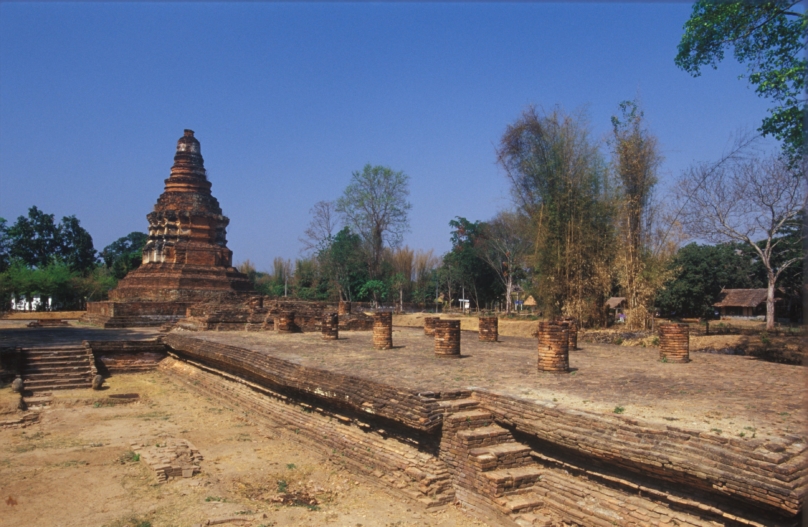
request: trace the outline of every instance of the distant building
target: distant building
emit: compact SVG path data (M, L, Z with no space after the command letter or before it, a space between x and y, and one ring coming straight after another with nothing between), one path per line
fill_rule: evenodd
M727 317L736 318L765 318L766 311L767 289L762 288L760 289L725 289L720 293L718 301L712 305L719 311L719 315L723 318Z
M626 304L626 297L612 297L607 300L605 304L607 311L607 321L609 324L618 323L625 323L626 317L624 311Z

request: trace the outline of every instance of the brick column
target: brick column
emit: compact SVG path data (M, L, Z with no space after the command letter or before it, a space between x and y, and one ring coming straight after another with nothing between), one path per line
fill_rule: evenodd
M439 320L434 327L435 349L435 353L437 357L460 358L460 320Z
M440 317L424 317L424 334L428 336L434 336L435 332L435 326L438 321L440 321Z
M294 319L295 313L292 311L286 312L279 313L275 315L274 320L275 330L280 333L290 333L294 332L295 326Z
M373 342L374 348L382 350L392 348L392 312L376 312L373 316Z
M658 326L660 339L660 360L665 362L686 363L690 361L689 356L689 326L686 324L661 324Z
M339 315L343 315L350 314L352 309L351 302L347 301L340 301L339 304L338 309L338 313Z
M322 340L338 340L338 314L333 312L324 314L322 322Z
M485 342L497 342L498 338L498 317L479 317L479 340Z
M565 327L554 323L540 322L538 330L538 370L552 372L569 372L569 330Z
M577 334L578 328L576 319L571 317L567 317L559 320L559 323L566 326L569 331L569 350L577 350Z

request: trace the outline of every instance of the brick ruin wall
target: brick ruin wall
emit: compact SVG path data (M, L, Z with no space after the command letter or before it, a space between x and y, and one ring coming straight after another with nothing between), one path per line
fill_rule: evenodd
M808 479L808 453L798 436L785 436L776 441L726 438L665 425L654 426L622 416L601 415L558 408L555 404L502 395L481 389L441 393L404 389L292 363L230 346L170 333L163 341L115 342L88 341L86 345L109 375L157 368L196 391L220 397L243 409L249 418L263 419L292 430L327 452L334 452L356 472L377 479L390 490L432 508L459 500L475 514L499 525L518 525L485 490L493 485L469 453L469 446L458 445L457 429L475 424L464 418L453 423L449 406L471 400L489 415L488 420L509 432L517 443L526 446L542 476L526 482L542 501L542 510L554 513L553 519L579 525L644 525L665 523L694 526L721 525L795 525Z

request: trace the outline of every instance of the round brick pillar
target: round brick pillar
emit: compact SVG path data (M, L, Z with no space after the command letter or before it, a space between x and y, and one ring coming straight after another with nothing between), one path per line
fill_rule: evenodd
M563 325L568 328L569 332L569 350L577 350L577 336L578 328L576 319L570 317L559 319L559 324Z
M327 313L323 316L322 325L322 340L338 340L338 313Z
M689 356L689 326L686 324L661 324L658 326L660 341L660 360L665 362L686 363L690 361Z
M456 358L460 357L460 320L439 320L434 327L435 354L439 357Z
M290 333L294 332L295 327L294 320L295 312L283 312L277 314L274 319L275 330L280 333Z
M538 370L542 371L563 373L564 372L569 372L569 329L561 325L553 323L541 322L538 328Z
M440 321L440 317L424 317L424 334L428 336L434 336L435 332L435 325Z
M339 303L338 310L338 314L341 315L346 315L351 313L352 305L351 307L351 302L347 301L340 301Z
M377 312L373 314L373 342L374 348L381 350L392 348L392 312Z
M498 317L479 317L479 340L483 342L497 342L498 338Z

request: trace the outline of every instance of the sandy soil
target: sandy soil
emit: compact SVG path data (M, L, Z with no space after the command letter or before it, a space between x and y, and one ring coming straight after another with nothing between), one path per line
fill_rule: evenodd
M225 525L264 526L324 526L369 527L437 526L454 527L482 525L453 507L437 512L424 510L420 505L390 494L342 468L337 457L330 459L288 431L248 419L242 411L216 400L188 392L159 372L118 376L108 379L109 390L101 392L79 390L55 392L53 405L43 411L39 423L24 429L0 429L0 526L81 526L136 527L189 526L216 519L235 518L244 523L229 522ZM131 458L130 442L157 443L168 437L187 439L203 454L201 475L158 484L152 470ZM312 507L273 504L268 500L277 495L281 481L288 492L306 492L318 501ZM138 393L139 402L111 406L110 394ZM2 388L0 399L7 400L9 388Z
M425 317L431 317L438 316L444 319L461 321L461 330L472 331L479 331L478 315L441 314L427 313L413 313L409 314L393 315L393 322L394 326L410 327L423 327ZM533 332L537 329L538 322L545 319L542 318L537 320L516 320L500 319L498 322L498 331L500 336L527 337L531 337Z

